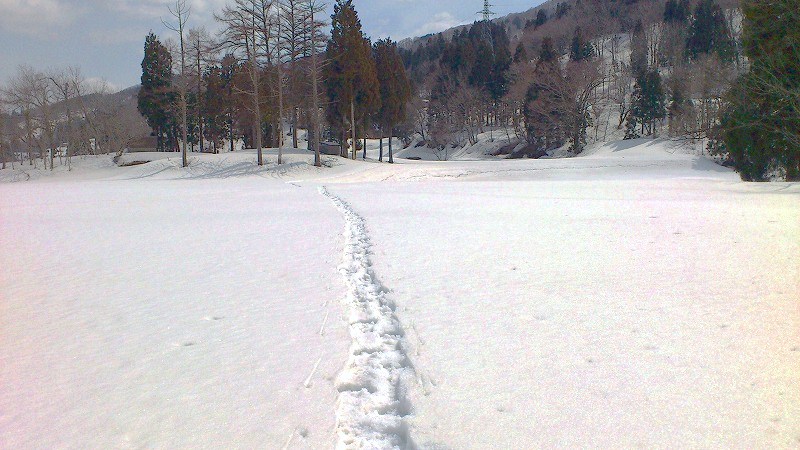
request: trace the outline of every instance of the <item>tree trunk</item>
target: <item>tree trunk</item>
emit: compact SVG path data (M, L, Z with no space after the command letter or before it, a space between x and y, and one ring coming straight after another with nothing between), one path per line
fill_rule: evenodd
M254 93L253 97L255 122L255 133L254 138L257 149L258 161L259 166L264 166L262 144L261 121L260 96L259 91L259 83L258 68L253 60L252 64L252 69L254 73L253 79L254 81Z
M278 146L278 165L283 164L283 147L284 143L283 116L284 111L283 87L283 78L280 58L278 59L276 64L278 77L277 84L278 82L278 109L279 109L277 130L278 138L277 142Z
M231 118L229 118L229 129L230 149L231 153L235 152L234 137L233 122L232 118L232 114L231 113Z
M202 72L200 48L200 39L198 38L197 71L198 75L197 84L198 84L197 91L197 108L198 130L198 136L200 153L204 152L203 118L202 111ZM216 146L214 144L212 152L215 151Z
M379 153L379 162L383 162L383 142L384 140L383 135L382 133L380 138Z
M352 137L352 143L353 147L351 153L353 161L356 159L356 151L357 153L356 146L357 141L356 130L355 118L354 105L354 99L355 98L351 97L350 105Z
M315 153L315 167L321 167L320 135L321 129L319 114L318 95L318 80L319 76L318 72L317 49L316 35L317 27L315 20L315 12L313 4L310 11L311 30L312 89L312 126L314 130L313 144Z
M293 148L297 149L299 148L298 139L298 128L297 130L298 118L297 109L296 107L291 110L293 115L292 120L293 125L292 128L292 142Z
M367 141L366 132L365 130L365 135L363 139L362 158L364 160L366 160L367 150Z
M390 134L388 143L389 151L389 158L388 163L393 164L394 163L393 158L393 142L392 144L393 138L393 126L390 126Z
M348 143L347 130L346 126L347 125L343 126L341 138L341 143L340 156L344 158L348 158L349 156L347 153L348 147Z

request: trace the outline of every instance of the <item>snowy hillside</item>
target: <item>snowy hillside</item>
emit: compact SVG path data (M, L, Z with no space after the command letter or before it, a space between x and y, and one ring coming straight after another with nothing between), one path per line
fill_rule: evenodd
M267 151L267 166L258 169L253 151L192 156L189 169L182 169L175 154L125 155L121 168L108 156L75 158L73 171L0 170L0 321L0 448L394 448L409 449L564 448L797 448L800 442L800 184L744 184L735 173L668 141L626 141L595 146L578 158L484 161L466 154L447 162L398 159L394 165L376 163L377 147L370 142L367 162L327 157L323 168L314 168L308 151L289 152L286 165L277 166L275 150Z

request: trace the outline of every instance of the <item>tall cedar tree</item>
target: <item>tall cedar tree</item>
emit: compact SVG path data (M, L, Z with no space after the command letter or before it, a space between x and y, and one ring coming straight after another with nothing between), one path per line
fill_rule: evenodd
M380 90L380 109L377 114L378 122L382 130L379 161L383 161L383 137L385 133L389 132L389 163L393 163L393 155L392 138L395 125L406 119L407 106L412 94L410 83L396 44L389 39L384 39L375 43L374 48L375 61Z
M545 9L540 9L537 13L537 15L534 23L534 27L537 28L543 25L549 20L547 12Z
M657 122L666 117L666 97L661 76L658 70L653 69L637 75L633 93L631 111L627 120L626 139L633 139L645 135L653 135Z
M343 135L349 123L353 143L352 158L355 159L357 139L356 124L364 121L367 115L380 109L380 97L378 81L370 42L363 33L360 20L351 0L337 0L332 17L332 30L326 53L329 64L326 66L325 81L330 104L328 111L330 124L335 128L338 123L342 125L341 131ZM347 138L342 136L343 148Z
M696 59L701 55L715 53L724 61L733 61L735 45L721 7L712 0L701 0L695 10L686 45L687 55L692 59Z
M514 53L513 62L516 63L528 63L529 59L526 47L522 41L520 41L517 46Z
M177 121L172 112L172 106L175 101L175 92L172 87L172 58L168 49L161 43L156 35L152 32L146 37L142 65L141 88L138 94L138 110L145 118L157 139L157 147L159 151L165 151L168 142L172 147L177 136L175 127Z
M564 141L563 121L562 114L557 106L559 100L548 88L549 81L561 77L559 59L551 38L545 37L542 42L538 59L534 72L534 80L527 92L523 109L523 114L525 118L527 138L528 142L533 145L535 151L532 155L542 156L544 151L553 149L562 146Z
M638 76L645 73L648 68L648 47L647 40L641 20L639 20L635 25L631 39L631 52L630 56L631 62L631 69L634 75Z
M687 23L689 16L689 10L690 8L688 0L668 0L665 5L664 17L663 18L665 23L674 24L683 24Z
M580 27L579 27L574 30L573 38L570 49L570 61L581 61L589 59L594 56L594 49L591 42L587 41L584 36Z
M229 123L227 111L227 91L226 81L223 75L223 69L218 66L211 66L206 71L204 75L204 83L207 89L203 92L201 105L202 111L202 120L205 125L202 130L204 138L212 143L212 149L214 153L219 153L222 141L226 136L227 127Z
M744 49L751 63L750 71L739 79L729 95L729 103L724 114L721 127L724 145L741 177L747 181L765 181L775 170L784 171L787 181L800 181L800 29L797 25L800 20L800 11L795 0L758 1L746 0L743 4L744 20Z

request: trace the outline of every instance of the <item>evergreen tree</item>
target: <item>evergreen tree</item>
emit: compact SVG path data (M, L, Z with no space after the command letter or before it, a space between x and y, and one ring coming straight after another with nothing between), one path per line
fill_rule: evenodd
M234 125L236 104L235 106L234 85L235 78L239 70L239 64L234 55L230 54L226 54L221 61L220 73L223 83L223 92L225 100L228 137L231 153L235 150L235 134Z
M175 100L175 92L172 87L172 58L167 48L161 43L156 35L152 32L146 37L144 49L144 57L141 65L142 69L141 86L138 96L138 110L145 118L157 139L158 151L163 151L167 148L167 144L172 147L177 143L173 141L177 138L175 126L177 121L172 111Z
M229 123L227 111L227 90L226 81L223 75L223 69L218 66L213 66L208 68L204 74L204 83L206 87L201 103L202 107L202 115L204 124L203 131L204 138L212 143L212 148L214 153L218 153L220 149L222 140L226 137Z
M672 24L684 24L688 21L689 15L689 4L688 0L668 0L665 5L664 17L663 18L665 23Z
M382 130L379 161L383 160L383 138L384 132L389 131L389 163L393 163L393 154L392 139L394 126L406 118L407 106L412 94L410 83L395 43L388 39L377 41L374 46L375 60L380 90L380 101L381 107L377 115L379 124Z
M637 23L634 29L631 39L631 69L634 75L638 76L646 72L648 68L648 51L647 40L644 31L644 27L640 19Z
M695 10L688 37L686 47L687 55L692 59L696 59L701 55L715 53L724 61L731 61L734 57L734 51L735 47L731 33L728 27L721 7L712 0L701 0Z
M658 71L654 69L645 71L637 76L632 97L631 111L628 118L626 133L626 140L654 133L657 122L666 117L666 100L662 79ZM638 131L636 126L641 127Z
M343 135L349 123L353 142L352 157L355 158L357 141L356 124L363 122L367 115L379 109L380 105L379 86L372 53L372 46L363 33L361 22L351 0L337 0L332 17L332 29L326 52L328 63L326 67L326 88L331 105L328 109L330 123L334 128L341 123ZM342 145L346 142L346 137L342 136Z
M744 21L744 47L751 64L750 71L739 79L728 96L728 104L721 125L721 135L724 147L744 180L751 181L764 181L776 170L784 172L788 181L800 181L800 29L797 25L800 15L796 0L779 0L767 2L747 0L743 3Z
M570 61L581 61L589 59L594 56L594 49L591 44L584 37L580 27L575 29L570 49Z
M564 17L569 13L572 8L571 4L570 4L566 2L564 3L559 3L556 8L556 19L560 19Z
M545 9L540 9L538 10L536 18L534 22L534 28L537 28L543 25L549 20L547 12Z
M542 42L539 54L538 63L552 63L559 57L554 47L553 40L549 37L545 37Z
M475 23L468 33L467 38L469 45L475 50L468 82L473 86L486 89L493 101L498 103L508 91L510 81L509 74L512 58L509 39L504 27L495 23L482 21Z
M523 63L528 62L529 58L528 55L527 50L524 44L520 41L517 46L515 50L513 59L514 63Z
M539 56L534 72L534 79L526 94L523 110L526 126L527 141L532 144L539 155L544 151L553 149L563 145L565 138L563 111L560 104L562 100L552 88L555 80L560 81L563 77L558 59L558 55L554 48L552 38L546 37L542 42Z

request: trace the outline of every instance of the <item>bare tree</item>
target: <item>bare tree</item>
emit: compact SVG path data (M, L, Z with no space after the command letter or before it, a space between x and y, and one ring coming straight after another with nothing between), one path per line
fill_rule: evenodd
M305 56L305 13L301 0L280 0L279 5L281 22L280 39L284 48L288 64L287 87L287 103L291 109L291 118L292 148L299 148L298 134L299 110L304 98L308 93L304 88L300 68L301 61Z
M251 90L239 92L250 98L251 102L250 111L255 117L253 128L255 143L258 154L258 165L263 166L263 152L261 122L262 116L261 112L260 71L261 47L259 43L258 13L260 4L264 0L234 0L233 4L226 6L220 14L216 16L217 20L223 24L221 39L221 46L236 54L242 55L245 60L244 68L249 79Z
M598 61L594 60L571 62L567 65L566 70L553 70L544 72L536 81L540 91L539 99L530 103L529 107L538 117L542 117L551 122L555 121L557 128L563 131L563 136L571 142L571 149L574 154L582 153L584 147L586 130L592 121L592 107L599 100L597 96L597 87L601 85L604 78Z
M325 38L321 30L324 24L318 17L326 11L327 5L321 0L305 0L302 5L302 9L305 15L305 46L310 58L310 63L308 67L308 75L311 81L311 98L309 110L312 134L311 144L315 153L315 166L321 167L321 155L320 151L322 130L321 123L319 86L322 82L322 66L319 56L324 46Z
M188 111L187 98L188 84L186 59L185 28L191 13L191 8L186 5L186 0L176 0L174 7L169 7L169 12L177 22L174 24L161 20L165 27L179 34L180 54L181 58L180 75L180 80L178 84L180 110L182 122L182 166L187 168L188 164L187 150L188 140Z
M94 143L106 153L121 156L128 148L133 140L148 134L149 128L136 109L125 103L125 99L117 96L108 95L109 91L108 85L104 84L98 91L107 95L98 95L99 101L87 119L99 133Z
M69 171L71 169L72 156L75 148L79 145L76 130L76 126L75 115L73 110L75 101L80 95L80 88L84 81L79 68L75 67L72 67L62 70L53 71L49 76L50 81L55 88L57 99L64 106L66 117L66 123L61 127L64 139L59 139L66 144L66 158Z
M15 75L9 82L7 88L3 90L3 94L8 104L24 118L23 128L24 132L21 139L26 148L30 165L37 167L33 154L35 148L38 152L38 156L42 159L45 169L47 168L46 149L52 149L53 138L52 134L51 107L53 100L53 92L49 81L45 75L28 66L20 66ZM52 152L50 152L51 171L52 169Z
M9 128L10 117L6 115L2 106L2 102L0 102L0 158L2 158L2 169L6 169L8 154L11 146ZM14 161L12 157L11 163L13 168Z
M203 129L204 123L202 103L202 99L204 90L204 70L210 62L214 60L213 55L216 45L207 30L203 27L189 30L188 37L195 91L196 98L195 107L195 113L197 121L197 134L200 153L204 152L204 136Z

